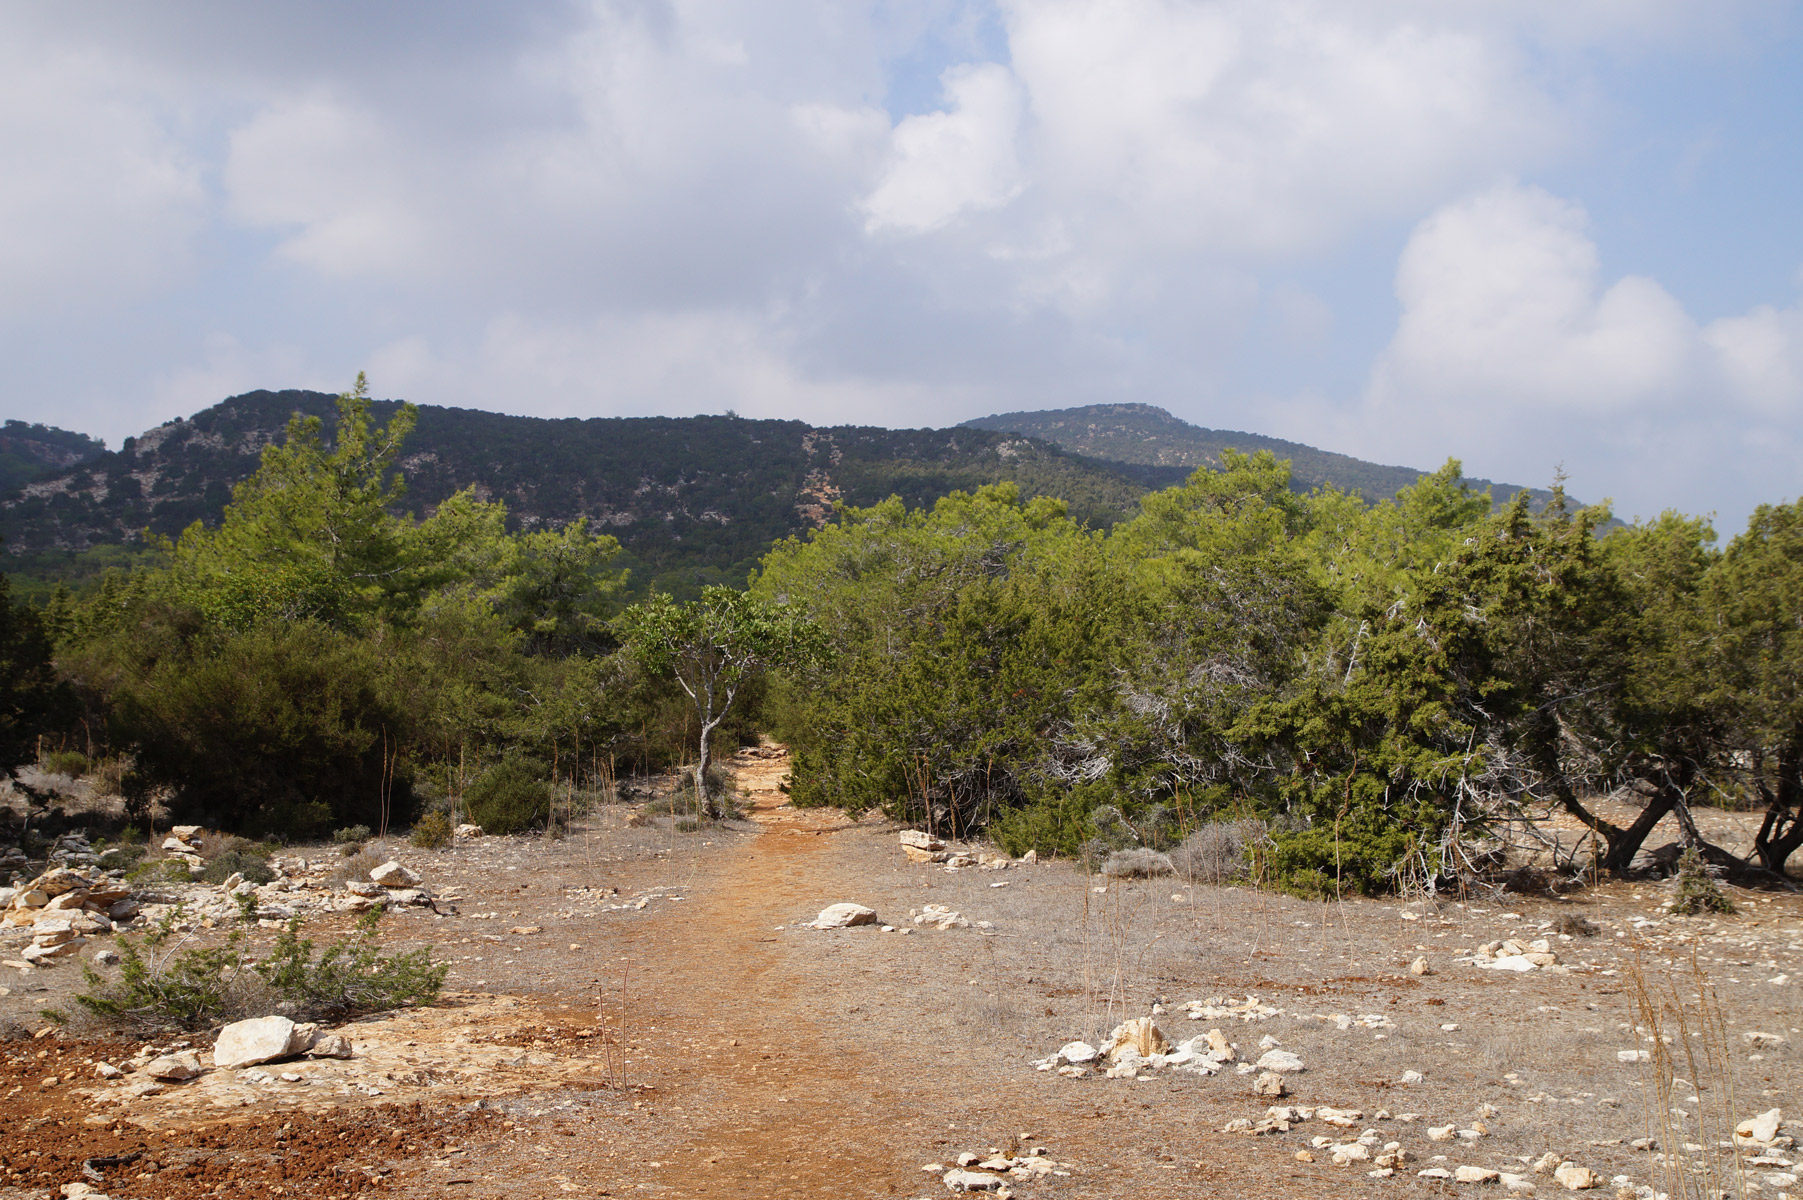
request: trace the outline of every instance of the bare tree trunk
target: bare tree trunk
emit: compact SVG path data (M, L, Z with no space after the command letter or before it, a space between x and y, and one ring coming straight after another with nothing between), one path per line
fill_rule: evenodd
M1624 829L1602 823L1601 828L1607 844L1607 849L1599 865L1601 869L1620 875L1626 873L1653 828L1675 807L1675 798L1667 788L1661 788L1641 812L1633 823Z
M1778 758L1778 777L1776 791L1772 793L1761 781L1760 790L1767 800L1767 812L1755 840L1755 853L1764 867L1783 876L1787 859L1803 842L1803 769L1797 742L1781 749Z

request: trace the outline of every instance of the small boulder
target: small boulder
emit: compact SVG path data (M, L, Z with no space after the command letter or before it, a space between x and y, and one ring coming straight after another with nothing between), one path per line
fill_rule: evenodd
M1473 1183L1477 1184L1498 1182L1500 1178L1500 1172L1494 1170L1468 1165L1462 1165L1455 1168L1452 1176L1455 1181L1461 1183Z
M478 838L484 835L484 831L481 826L470 823L458 824L455 830L455 836L459 838L468 839Z
M352 1042L342 1034L326 1033L317 1036L306 1052L309 1057L346 1059L353 1058Z
M1738 1123L1733 1134L1736 1144L1769 1144L1777 1138L1782 1122L1782 1109L1775 1108Z
M1305 1065L1297 1055L1290 1051L1273 1049L1265 1053L1252 1065L1260 1070L1282 1073L1296 1073L1306 1070Z
M828 929L877 924L877 915L873 909L852 902L842 902L830 906L820 912L815 921L810 924L817 929Z
M1148 1016L1123 1022L1113 1030L1102 1051L1110 1062L1117 1062L1130 1054L1141 1059L1164 1053L1170 1049L1169 1039L1157 1026L1153 1018Z
M1419 977L1433 974L1433 970L1424 956L1417 956L1410 964L1408 969L1411 975Z
M370 880L385 888L413 888L421 882L421 877L396 861L391 860L370 871Z
M1555 1181L1568 1190L1586 1190L1598 1187L1603 1183L1602 1177L1589 1168L1567 1162L1554 1169L1553 1176Z
M300 1025L283 1016L274 1015L232 1023L222 1030L214 1046L214 1063L219 1068L243 1067L282 1059L302 1053L312 1042L317 1027Z
M988 1172L958 1169L946 1173L942 1180L949 1190L956 1192L991 1191L1001 1191L1004 1182L1002 1176Z
M1057 1055L1065 1064L1078 1065L1092 1063L1099 1057L1099 1051L1093 1046L1083 1041L1075 1041L1063 1045Z
M940 851L946 848L943 841L927 833L916 830L902 830L899 835L900 844L905 847L910 847L926 851Z
M1272 1071L1264 1071L1259 1073L1252 1085L1252 1094L1257 1097L1272 1098L1281 1098L1287 1095L1288 1089L1281 1075Z
M192 1052L182 1051L174 1054L160 1056L151 1060L141 1068L142 1073L153 1079L168 1082L179 1082L194 1078L201 1074L202 1069L198 1059Z

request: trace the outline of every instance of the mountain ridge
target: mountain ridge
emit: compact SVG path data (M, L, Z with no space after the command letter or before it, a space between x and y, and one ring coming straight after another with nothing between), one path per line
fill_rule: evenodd
M542 418L432 405L418 405L419 420L397 463L409 486L403 507L424 513L460 488L506 502L515 527L556 526L580 517L618 538L638 584L689 595L706 583L741 584L773 542L821 525L838 503L868 507L892 494L921 507L950 492L1011 479L1028 495L1057 495L1084 523L1103 528L1133 514L1143 494L1182 482L1199 465L1218 465L1222 448L1269 449L1293 462L1298 491L1326 482L1377 500L1423 475L1264 436L1203 430L1150 405L1131 404L996 415L941 429L903 430L733 416ZM0 494L0 562L37 592L56 579L77 580L142 553L144 533L173 538L194 521L213 522L296 412L333 422L336 397L324 392L258 390L233 397L125 440L119 450L82 454L98 444L77 434L63 452L77 460ZM373 403L374 419L386 422L400 402Z
M409 488L404 506L424 512L466 485L485 498L506 500L512 522L524 528L587 517L596 529L619 536L627 564L662 587L686 592L711 581L741 584L771 543L820 524L838 501L863 507L895 494L911 505L926 505L950 491L1013 479L1027 495L1058 495L1087 523L1106 526L1136 510L1139 496L1184 476L1178 469L1099 463L1021 435L969 429L891 430L866 426L815 427L801 421L755 420L733 416L537 418L421 404L418 423L398 462ZM217 521L235 484L255 470L263 447L280 435L293 412L332 419L336 398L326 392L249 392L146 432L113 450L0 497L0 550L25 574L53 572L58 561L101 547L142 543L142 531L171 538L195 520ZM387 421L399 402L373 404L374 419Z
M1268 449L1279 458L1290 460L1298 491L1327 483L1363 495L1368 502L1387 498L1430 472L1416 468L1380 464L1271 436L1198 427L1155 405L1128 402L995 414L962 422L962 427L1017 433L1047 441L1073 453L1107 461L1185 468L1219 467L1221 450L1231 447L1248 453ZM1537 508L1553 498L1549 490L1468 477L1465 481L1479 491L1489 487L1497 503L1506 503L1518 491L1527 491Z

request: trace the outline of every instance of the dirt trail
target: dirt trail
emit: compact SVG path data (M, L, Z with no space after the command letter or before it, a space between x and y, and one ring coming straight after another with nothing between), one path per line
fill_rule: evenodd
M836 810L796 810L778 785L789 767L785 756L736 761L737 786L748 796L747 815L762 831L739 847L676 917L629 940L640 958L652 959L666 946L682 945L649 995L646 1019L681 1030L714 1055L704 1070L670 1082L665 1101L684 1110L683 1144L668 1185L678 1195L781 1196L845 1185L850 1159L870 1153L881 1134L870 1116L905 1102L885 1081L880 1055L852 1043L796 998L797 975L773 926L816 903L831 873L823 861L831 834L854 824ZM879 1185L874 1194L890 1194L895 1188Z
M1150 1138L1194 1139L1199 1116L1176 1090L1091 1092L1034 1086L1045 1079L1003 1064L983 1032L948 1018L959 1003L944 988L949 973L962 992L969 944L870 930L816 932L795 927L830 902L867 898L877 885L843 849L845 838L871 837L873 831L835 811L794 809L777 786L788 762L776 757L734 763L760 832L715 861L679 908L626 934L620 947L643 972L631 1009L648 1030L629 1042L683 1049L655 1064L656 1097L645 1104L662 1136L656 1150L591 1162L587 1183L605 1193L779 1198L810 1194L917 1197L944 1194L938 1178L921 1172L922 1163L953 1160L960 1150L1049 1142L1054 1157L1076 1161L1074 1175L1013 1187L1024 1200L1091 1196L1209 1196L1237 1194L1251 1176L1237 1146L1218 1157L1213 1179L1172 1155L1123 1153L1117 1122L1131 1121ZM1334 1182L1319 1181L1306 1190L1314 1197L1341 1195ZM1288 1186L1265 1169L1263 1183Z

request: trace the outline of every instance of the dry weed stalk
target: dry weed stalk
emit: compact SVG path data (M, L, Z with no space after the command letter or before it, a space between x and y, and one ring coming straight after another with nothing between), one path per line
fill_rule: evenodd
M1102 999L1101 1021L1098 1035L1129 1015L1126 1010L1136 982L1143 977L1144 961L1163 934L1156 934L1136 948L1132 946L1134 930L1145 908L1156 901L1156 886L1144 889L1127 886L1124 882L1088 873L1083 878L1085 886L1084 907L1085 950L1083 970L1085 995L1092 1002ZM1094 966L1100 938L1107 983L1105 992ZM1092 886L1092 879L1104 878L1104 885Z
M1712 1200L1749 1195L1744 1167L1732 1143L1738 1105L1730 1037L1724 1008L1692 945L1687 959L1673 955L1650 971L1644 946L1636 942L1626 981L1633 1008L1633 1028L1648 1050L1642 1073L1648 1076L1648 1136L1658 1139L1659 1191L1672 1200ZM1694 1125L1687 1129L1685 1122L1694 1115Z

